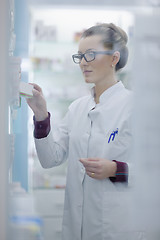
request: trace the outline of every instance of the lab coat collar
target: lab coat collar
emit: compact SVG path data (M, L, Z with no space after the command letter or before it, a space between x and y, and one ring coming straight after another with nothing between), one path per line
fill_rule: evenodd
M113 94L122 89L124 89L124 86L121 81L118 81L118 82L106 90L102 93L99 100L99 104L101 104L105 103L107 99L111 97ZM94 86L91 90L91 94L94 100L95 96L95 88Z

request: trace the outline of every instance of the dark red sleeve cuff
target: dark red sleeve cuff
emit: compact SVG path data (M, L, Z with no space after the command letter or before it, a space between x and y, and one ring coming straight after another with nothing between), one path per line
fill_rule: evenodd
M35 116L33 117L34 125L34 137L38 139L42 138L47 137L47 136L49 133L51 128L50 125L50 114L48 111L48 116L45 120L41 121L36 121Z
M114 177L110 177L110 180L113 182L123 182L128 184L128 167L127 163L123 162L119 162L119 161L114 160L112 161L116 162L117 166L116 176Z

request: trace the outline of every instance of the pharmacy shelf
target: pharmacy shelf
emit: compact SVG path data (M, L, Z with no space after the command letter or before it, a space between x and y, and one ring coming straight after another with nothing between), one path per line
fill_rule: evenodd
M77 52L78 48L78 46L77 42L62 42L44 41L35 41L33 44L32 42L30 47L31 55L35 57L46 58L46 57L52 59L56 57L61 58L63 59L65 55L69 54L70 55L71 55Z

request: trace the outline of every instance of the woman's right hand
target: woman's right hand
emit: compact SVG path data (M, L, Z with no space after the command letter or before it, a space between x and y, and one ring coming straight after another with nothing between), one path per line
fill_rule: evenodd
M46 101L43 95L42 89L36 84L32 83L29 84L33 85L33 96L32 98L28 98L27 101L27 102L29 106L32 110L34 113L36 121L41 121L45 120L48 116L47 106Z

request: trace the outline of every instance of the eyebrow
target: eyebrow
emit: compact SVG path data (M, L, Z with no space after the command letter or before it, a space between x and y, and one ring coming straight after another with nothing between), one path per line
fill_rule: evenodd
M97 49L91 48L89 50L88 48L85 52L91 51L92 49L92 51ZM78 51L78 53L83 53L80 51Z

